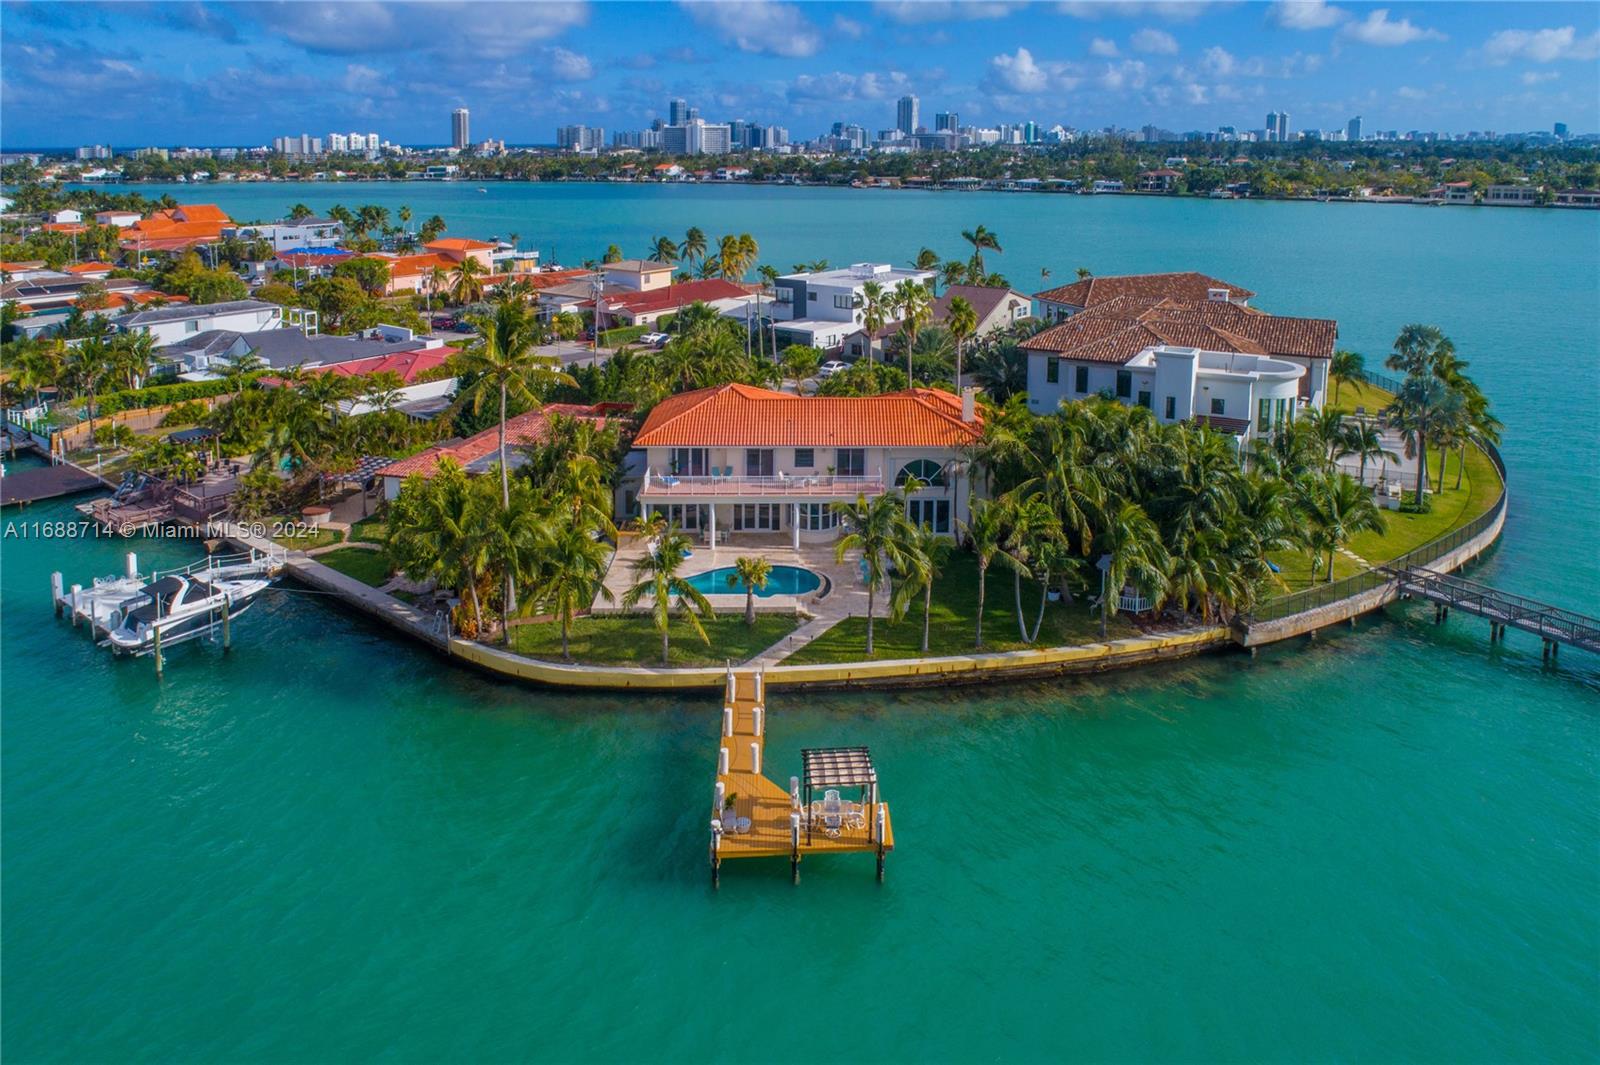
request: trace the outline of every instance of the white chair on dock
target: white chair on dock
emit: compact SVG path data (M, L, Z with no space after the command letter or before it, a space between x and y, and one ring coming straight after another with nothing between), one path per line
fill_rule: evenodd
M820 822L824 832L829 838L839 838L844 822L844 807L838 790L827 790L824 794L821 810L821 817Z

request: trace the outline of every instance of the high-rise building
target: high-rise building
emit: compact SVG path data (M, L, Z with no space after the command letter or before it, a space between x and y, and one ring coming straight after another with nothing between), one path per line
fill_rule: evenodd
M576 152L597 152L604 146L605 132L603 128L580 125L570 125L557 128L557 144L559 148Z
M1279 112L1277 116L1276 137L1277 141L1286 143L1289 139L1289 134L1290 130L1289 121L1290 115L1286 112Z
M345 153L352 149L349 140L345 134L337 133L330 133L327 138L328 149L330 153Z
M913 95L907 95L900 98L897 105L897 115L896 128L903 134L909 136L917 131L919 102L917 97Z
M1280 116L1278 112L1274 111L1267 113L1265 121L1265 126L1266 140L1271 141L1278 140L1278 132Z
M669 102L669 112L666 125L681 126L689 119L689 108L687 102L682 99L674 99Z
M1362 138L1362 117L1358 115L1350 119L1347 124L1346 131L1346 140L1353 142L1359 142Z
M1556 122L1553 126L1553 135L1558 138L1565 139L1569 136L1569 128L1567 123L1561 122Z
M1027 121L1023 127L1023 142L1029 144L1039 143L1039 131L1036 123L1032 121Z
M102 160L112 158L112 149L106 145L93 145L76 148L76 159L81 160ZM1564 136L1564 126L1560 126L1561 132Z
M470 135L469 110L465 108L457 108L452 113L452 147L462 151L466 149L471 145Z
M935 132L959 131L959 114L954 112L938 112L936 116Z

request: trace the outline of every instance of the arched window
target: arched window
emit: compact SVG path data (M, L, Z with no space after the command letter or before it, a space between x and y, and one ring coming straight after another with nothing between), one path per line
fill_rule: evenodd
M917 459L906 464L899 472L895 480L896 487L905 486L909 477L915 477L924 487L942 487L946 485L945 469L940 463L926 459Z

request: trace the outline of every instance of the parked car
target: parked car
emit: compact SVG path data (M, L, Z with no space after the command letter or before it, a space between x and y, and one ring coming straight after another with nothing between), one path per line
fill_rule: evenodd
M819 379L826 379L847 369L849 364L839 360L830 360L821 364L817 375Z
M431 327L436 330L445 330L454 329L457 325L457 320L452 316L442 316L433 318L431 322Z
M659 348L665 344L670 340L670 334L663 332L649 332L639 336L639 343Z

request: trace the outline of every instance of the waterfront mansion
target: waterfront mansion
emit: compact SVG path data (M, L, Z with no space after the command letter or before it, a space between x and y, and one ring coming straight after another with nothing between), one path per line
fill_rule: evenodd
M958 521L966 521L970 482L961 456L981 435L981 419L970 390L960 397L936 390L916 389L869 397L805 397L738 384L728 384L669 397L651 410L634 439L634 456L642 456L644 468L636 502L645 514L659 513L708 542L751 533L785 537L794 545L832 540L841 533L833 503L880 495L915 478L920 487L906 498L909 519L953 535Z
M898 268L883 263L859 263L842 268L778 276L774 284L773 320L777 345L780 350L791 344L813 346L826 351L841 349L848 337L861 333L865 320L865 285L870 282L876 282L886 294L905 280L928 285L936 276L933 271ZM901 311L890 307L885 318L886 324L900 321Z
M1058 322L1022 343L1028 357L1028 408L1043 414L1065 401L1103 394L1151 409L1161 422L1196 421L1245 440L1294 419L1299 409L1322 407L1338 328L1333 320L1274 316L1247 305L1254 293L1195 273L1085 279L1035 296L1043 317Z

